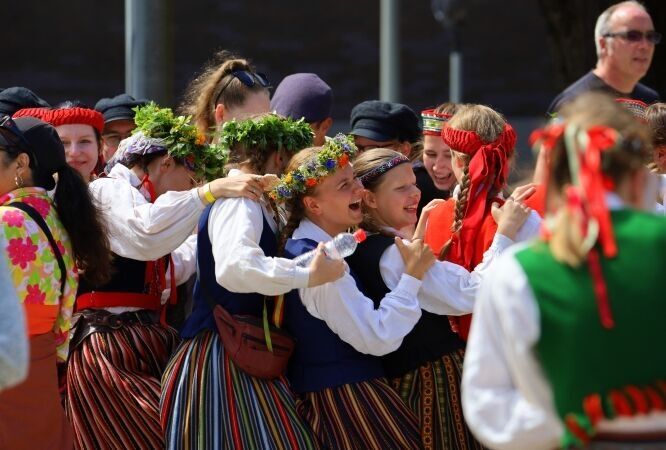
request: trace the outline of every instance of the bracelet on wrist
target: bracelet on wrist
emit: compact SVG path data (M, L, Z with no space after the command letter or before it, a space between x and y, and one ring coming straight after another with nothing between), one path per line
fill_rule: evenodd
M210 189L210 183L208 183L203 186L204 198L208 204L213 204L216 200L216 198L212 193Z

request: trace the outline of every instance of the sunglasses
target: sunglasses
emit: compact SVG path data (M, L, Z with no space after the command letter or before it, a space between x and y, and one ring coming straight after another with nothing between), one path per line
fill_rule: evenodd
M270 88L272 87L268 79L265 74L258 72L253 72L244 70L232 71L228 80L223 86L215 98L213 105L216 105L221 95L229 85L233 79L237 79L245 85L246 87L251 88L258 84L265 88Z
M653 30L648 31L644 32L637 30L629 30L623 32L607 33L602 36L605 37L619 37L629 42L640 42L644 39L653 44L657 44L661 42L662 34Z

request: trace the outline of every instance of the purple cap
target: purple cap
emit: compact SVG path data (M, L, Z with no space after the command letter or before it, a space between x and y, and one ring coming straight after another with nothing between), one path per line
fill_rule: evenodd
M332 92L330 86L314 73L297 73L285 77L277 87L271 101L271 109L279 114L297 120L303 117L308 124L318 122L331 116L332 104Z

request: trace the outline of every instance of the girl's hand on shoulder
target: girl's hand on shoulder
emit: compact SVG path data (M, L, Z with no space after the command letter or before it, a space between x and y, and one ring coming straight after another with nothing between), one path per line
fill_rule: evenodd
M522 226L530 215L531 210L532 209L510 198L499 208L497 203L493 203L491 210L492 215L498 226L497 232L513 240L514 240L518 231Z
M263 194L264 190L262 182L262 176L253 174L242 174L235 176L221 178L211 181L209 184L211 194L217 199L222 197L229 198L233 198L244 197L257 202ZM205 189L204 185L200 190Z
M424 239L428 219L431 212L438 206L447 200L441 199L434 199L424 206L421 212L412 240Z
M436 261L435 257L431 249L420 239L414 240L406 244L401 238L396 237L394 242L398 249L405 265L405 273L418 279L421 280L429 269Z

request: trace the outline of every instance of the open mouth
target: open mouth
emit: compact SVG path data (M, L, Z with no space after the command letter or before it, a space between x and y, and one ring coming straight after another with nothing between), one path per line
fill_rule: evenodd
M406 206L404 209L407 213L412 214L416 214L417 212L418 204L413 204L415 205Z
M446 184L451 182L453 178L453 173L450 173L445 176L441 176L435 175L435 179L438 184Z
M360 211L361 207L361 201L360 199L357 201L349 204L349 208L353 211Z

